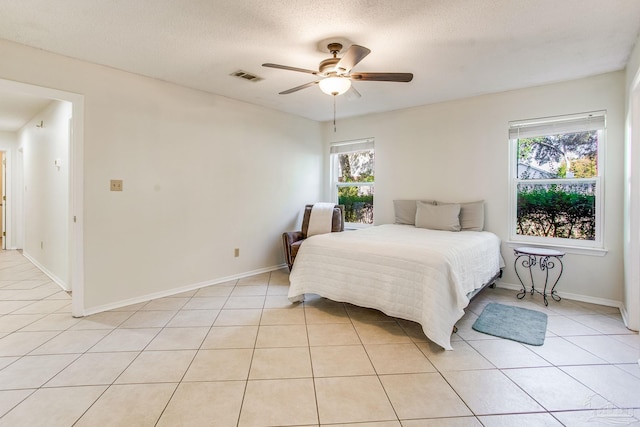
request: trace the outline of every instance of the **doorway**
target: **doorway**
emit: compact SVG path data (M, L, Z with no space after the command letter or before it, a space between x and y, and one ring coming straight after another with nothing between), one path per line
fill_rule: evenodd
M83 238L82 234L83 210L83 173L82 162L84 107L84 97L81 95L23 83L0 79L0 96L7 94L12 97L21 96L53 101L69 106L71 121L67 120L64 125L68 136L67 154L64 159L57 159L47 168L60 171L60 165L67 166L67 171L63 184L68 195L65 200L64 215L60 220L64 222L63 232L51 239L56 242L63 241L60 247L65 249L56 254L60 259L55 261L65 263L67 286L72 294L72 316L81 318L84 314ZM33 194L29 192L30 199L24 195L29 191L24 181L25 173L34 164L29 157L30 151L23 146L25 142L19 141L20 147L15 149L11 160L6 158L3 167L2 188L7 190L7 185L14 189L11 199L11 211L8 213L3 199L2 215L3 232L9 230L14 231L11 240L2 235L2 248L6 247L9 242L14 249L23 248L29 237L30 232L37 233L39 224L27 216L38 210L38 206L33 206ZM30 243L33 253L45 245L38 240L38 244ZM37 124L24 132L37 132ZM46 273L46 265L35 264ZM33 133L32 139L36 140L43 136ZM7 214L13 212L13 217Z

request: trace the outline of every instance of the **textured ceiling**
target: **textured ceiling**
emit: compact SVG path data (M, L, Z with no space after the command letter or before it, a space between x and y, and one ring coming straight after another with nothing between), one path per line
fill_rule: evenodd
M415 78L411 83L359 82L353 84L363 96L355 101L340 96L337 101L338 118L391 110L583 77L623 69L640 30L640 0L326 0L322 1L274 0L0 0L0 38L95 63L133 72L321 121L331 120L333 112L331 97L313 87L288 95L277 95L280 91L312 81L313 75L261 67L262 63L269 62L317 70L319 62L331 55L322 50L328 41L336 40L363 45L373 50L353 71L412 72ZM263 81L251 82L229 76L239 69L261 76Z

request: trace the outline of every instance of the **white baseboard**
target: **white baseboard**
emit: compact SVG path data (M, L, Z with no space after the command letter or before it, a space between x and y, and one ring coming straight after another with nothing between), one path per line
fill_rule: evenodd
M628 318L629 320L629 315L624 304L621 304L620 311L621 311L621 315L625 325L628 329L633 331L638 332L638 330L629 327L629 323Z
M229 276L171 289L144 295L122 301L89 308L85 308L83 316L85 316L124 307L131 305L149 301L155 299L167 297L189 291L196 290L201 288L247 277L259 274L278 270L286 267L286 263L274 266L268 267Z
M618 308L618 309L622 310L623 305L621 301L610 300L610 299L599 298L578 294L570 293L558 291L557 293L561 298L571 300L590 303L600 305ZM514 284L498 281L495 285L499 288L514 290L522 290L522 285L518 284Z
M54 274L41 264L34 258L27 253L24 249L22 255L26 258L46 275L55 283L60 287L66 292L71 291L71 287L63 280Z

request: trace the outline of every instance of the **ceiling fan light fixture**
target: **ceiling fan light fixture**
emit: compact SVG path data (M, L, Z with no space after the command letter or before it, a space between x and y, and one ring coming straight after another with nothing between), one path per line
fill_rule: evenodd
M349 90L351 86L351 80L347 78L343 77L336 76L332 76L324 79L320 80L319 85L321 90L326 94L335 96L343 94Z

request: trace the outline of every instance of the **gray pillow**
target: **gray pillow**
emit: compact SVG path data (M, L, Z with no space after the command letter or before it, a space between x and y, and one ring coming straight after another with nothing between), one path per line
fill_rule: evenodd
M453 231L461 231L459 219L460 209L460 204L455 204L435 205L418 201L417 206L415 224L416 227L436 230Z
M484 227L484 201L476 201L478 202L460 203L460 213L459 218L461 230L466 231L483 231ZM437 205L446 205L448 203L436 202Z
M397 224L402 224L415 225L416 211L417 209L416 200L394 200L395 222ZM426 203L433 204L433 201L422 201Z
M484 201L477 201L479 202L465 203L461 204L460 217L459 217L461 228L462 230L471 231L483 231L484 225Z

